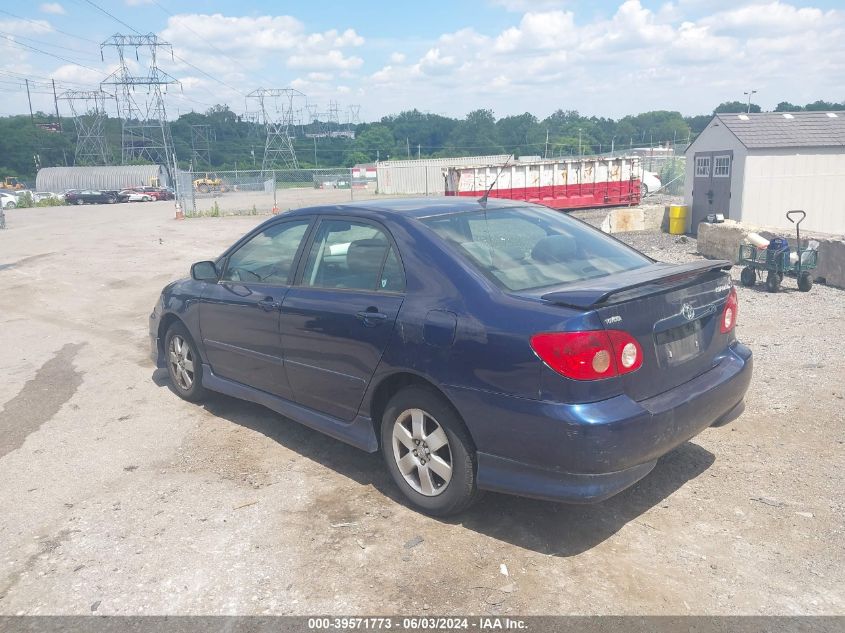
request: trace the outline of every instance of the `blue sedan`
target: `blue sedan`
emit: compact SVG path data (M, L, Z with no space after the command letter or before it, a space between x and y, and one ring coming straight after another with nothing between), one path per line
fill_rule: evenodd
M381 451L393 480L414 507L436 516L465 510L483 489L577 504L603 500L634 484L653 469L657 459L708 427L724 425L740 415L752 372L752 352L736 340L737 298L725 261L704 261L681 265L662 264L568 215L523 202L446 198L383 201L299 209L270 219L246 235L215 260L193 264L190 278L166 285L149 321L152 354L159 367L167 368L174 393L196 403L212 391L259 403L296 421L369 452Z

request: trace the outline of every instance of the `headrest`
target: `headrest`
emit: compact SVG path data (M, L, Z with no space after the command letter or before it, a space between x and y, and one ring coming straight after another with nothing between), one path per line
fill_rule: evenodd
M388 245L384 239L365 239L350 242L347 252L347 264L349 271L357 273L377 273L381 268Z
M575 238L568 235L559 234L545 237L538 241L532 250L532 258L538 262L550 264L571 261L576 255L577 247Z

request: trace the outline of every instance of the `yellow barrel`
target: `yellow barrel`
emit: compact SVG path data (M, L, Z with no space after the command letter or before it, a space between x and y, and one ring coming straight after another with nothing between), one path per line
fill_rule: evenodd
M687 229L688 206L684 205L669 205L669 233L673 235L680 235L685 233Z

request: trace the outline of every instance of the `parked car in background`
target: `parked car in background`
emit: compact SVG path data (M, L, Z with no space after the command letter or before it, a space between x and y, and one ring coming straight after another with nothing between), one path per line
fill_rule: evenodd
M59 194L51 192L36 192L32 195L35 202L40 202L46 200L60 200L64 197Z
M636 483L654 468L658 459L710 426L726 425L741 413L752 370L752 352L736 340L737 296L726 261L700 261L678 265L658 262L571 216L520 201L451 198L369 201L356 204L293 210L259 225L213 261L194 263L190 278L166 285L150 316L151 353L158 366L167 368L174 393L189 401L200 401L210 390L262 404L298 422L370 452L380 451L396 485L416 508L434 515L454 514L471 505L479 489L577 503L601 501Z
M17 196L9 192L4 191L0 193L0 207L3 209L13 209L17 207Z
M112 204L117 202L117 196L112 192L93 190L70 190L65 195L65 199L68 204L75 204L79 205L86 204Z
M641 195L652 194L657 192L662 186L662 184L657 174L647 170L643 170L641 182Z
M143 191L135 189L120 191L117 198L121 202L149 202L155 199L149 194Z
M175 192L172 188L168 187L162 187L158 188L159 195L158 200L171 200L175 199Z

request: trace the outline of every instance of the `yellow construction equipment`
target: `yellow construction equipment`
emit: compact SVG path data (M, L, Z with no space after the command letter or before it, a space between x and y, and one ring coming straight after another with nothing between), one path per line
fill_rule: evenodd
M227 190L223 185L222 179L218 177L213 177L206 173L204 177L196 179L193 182L194 189L200 193L209 193L213 191L218 192L223 192Z
M0 182L0 189L13 190L22 190L26 188L25 184L18 180L16 177L6 176L3 182Z

